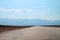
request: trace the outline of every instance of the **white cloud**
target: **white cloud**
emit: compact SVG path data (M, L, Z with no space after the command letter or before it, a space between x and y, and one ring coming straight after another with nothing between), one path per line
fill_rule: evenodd
M4 8L0 8L0 12L2 12L0 16L0 18L5 18L18 19L26 19L27 16L27 20L28 19L32 18L30 17L32 13L30 12L34 12L30 9L26 9L24 8L18 9L14 9ZM28 13L26 15L22 13ZM8 14L5 14L6 13ZM9 15L9 13L10 13L10 14ZM21 13L21 14L20 15L20 13ZM29 14L30 14L30 15L29 16Z
M19 9L12 9L4 8L0 8L0 12L6 12L11 13L9 12L14 13L26 12L32 12L32 10L28 9L23 9L25 8Z
M2 15L0 15L0 18L6 18L19 19L37 19L50 20L60 20L60 18L52 16L50 16L48 17L46 12L46 16L44 16L45 14L45 12L42 14L42 12L40 12L41 15L38 15L34 14L35 12L38 13L37 11L38 11L40 10L34 11L33 15L31 12L33 12L33 10L23 8L19 9L12 9L4 8L0 8L0 12L9 13L13 13L8 15L7 13L6 15L2 13ZM23 13L24 13L24 12L29 14L24 15L26 14L21 14ZM22 13L20 14L14 14L16 13Z
M28 12L32 12L32 10L28 10Z

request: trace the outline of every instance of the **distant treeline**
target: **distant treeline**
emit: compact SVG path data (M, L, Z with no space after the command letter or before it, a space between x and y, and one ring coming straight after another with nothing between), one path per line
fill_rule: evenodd
M6 25L0 25L0 27L33 27L31 26L18 26Z

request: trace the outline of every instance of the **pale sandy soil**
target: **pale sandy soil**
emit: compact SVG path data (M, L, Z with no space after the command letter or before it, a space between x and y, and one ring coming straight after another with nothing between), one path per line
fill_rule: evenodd
M60 40L60 28L52 27L40 27L36 26L38 27L31 27L20 29L11 30L2 32L1 34L0 32L0 40Z

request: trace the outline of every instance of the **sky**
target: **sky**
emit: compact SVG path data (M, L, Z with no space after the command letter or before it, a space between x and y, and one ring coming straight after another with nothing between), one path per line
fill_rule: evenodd
M0 18L5 18L18 19L38 19L51 20L60 20L60 0L0 0Z

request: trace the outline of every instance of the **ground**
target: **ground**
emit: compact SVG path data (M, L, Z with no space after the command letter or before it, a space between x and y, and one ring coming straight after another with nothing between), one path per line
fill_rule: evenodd
M37 26L33 27L28 27L24 28L23 26L23 28L19 27L3 27L5 28L0 27L0 40L60 40L60 28L58 27L46 27Z

